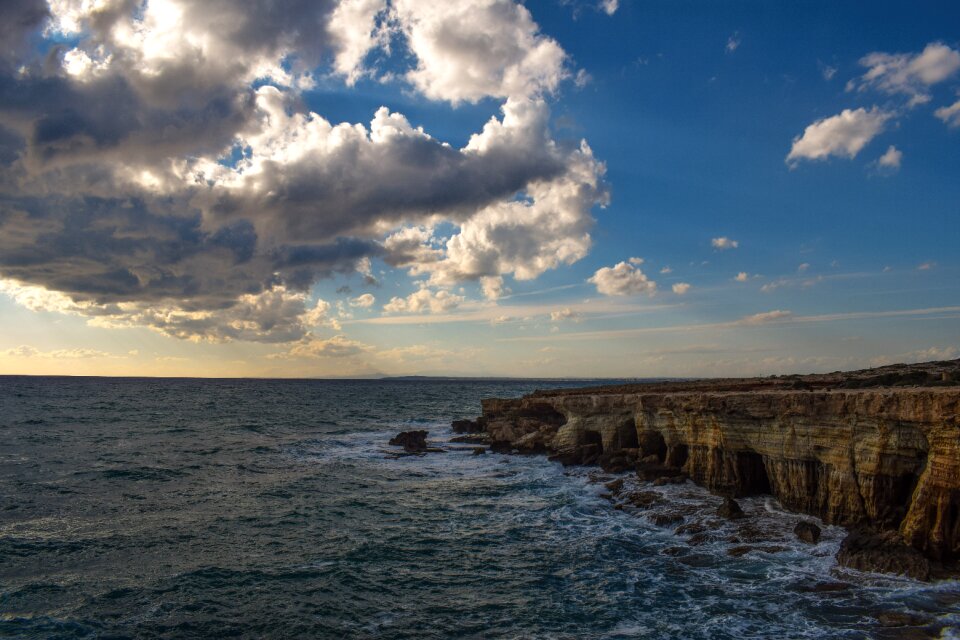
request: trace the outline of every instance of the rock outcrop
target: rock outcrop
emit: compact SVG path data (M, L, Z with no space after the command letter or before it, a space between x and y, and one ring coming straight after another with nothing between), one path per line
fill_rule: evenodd
M427 444L426 438L429 433L425 430L409 431L401 432L389 440L388 444L394 446L402 446L406 452L413 453L418 453L427 452L429 448Z
M684 474L698 484L729 498L772 493L786 509L817 516L827 523L850 527L869 526L880 532L895 531L897 539L929 559L952 565L960 559L960 360L826 375L662 383L538 392L519 399L483 399L480 423L497 451L547 453L566 464L609 463L621 469L628 460L647 481Z

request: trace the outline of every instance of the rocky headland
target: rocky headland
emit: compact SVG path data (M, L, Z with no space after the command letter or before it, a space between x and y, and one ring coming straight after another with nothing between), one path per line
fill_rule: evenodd
M957 574L960 554L960 360L814 375L705 380L539 391L518 399L484 399L478 420L454 422L454 431L474 434L472 442L487 441L493 451L548 455L565 465L595 464L610 472L635 471L641 481L657 484L691 481L727 498L767 494L774 496L784 508L851 529L838 554L840 563L856 569L906 574L923 579ZM629 500L643 502L642 492Z

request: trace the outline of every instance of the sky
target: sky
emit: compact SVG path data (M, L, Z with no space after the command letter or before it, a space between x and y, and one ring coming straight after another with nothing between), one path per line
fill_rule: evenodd
M634 377L760 375L817 372L960 357L960 7L956 2L781 2L422 0L16 0L0 4L0 374L291 377L418 375L550 377Z

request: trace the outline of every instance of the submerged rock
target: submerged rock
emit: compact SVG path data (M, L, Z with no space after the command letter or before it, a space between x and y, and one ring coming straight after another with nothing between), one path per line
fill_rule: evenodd
M798 539L799 539L810 544L816 544L819 540L821 536L821 528L814 523L809 521L801 521L794 527L794 532Z
M615 495L619 494L622 490L625 482L623 478L619 478L605 484L605 488Z
M481 433L475 433L477 434L472 434L454 437L450 439L450 443L480 444L486 444L490 442L489 435Z
M473 449L473 451L472 455L476 456L477 455L483 455L487 453L487 452L486 448L482 447L477 447Z
M629 504L635 507L645 509L657 504L661 504L663 500L659 494L655 492L645 491L636 491L631 493L627 496L626 500Z

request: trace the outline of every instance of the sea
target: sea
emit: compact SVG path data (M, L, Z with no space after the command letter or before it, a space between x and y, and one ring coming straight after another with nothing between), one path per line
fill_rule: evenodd
M791 532L800 517L783 511L771 497L742 500L752 536L713 516L720 499L690 484L654 488L666 506L654 510L617 509L605 495L610 477L596 468L564 467L541 456L474 455L474 445L451 443L450 420L477 416L484 397L516 397L538 389L594 384L590 381L370 380L229 380L0 377L0 638L352 638L361 639L502 638L613 639L960 638L960 583L927 583L845 570L833 561L844 531L825 525L819 544L800 543ZM387 442L397 431L423 428L442 453L403 457Z

